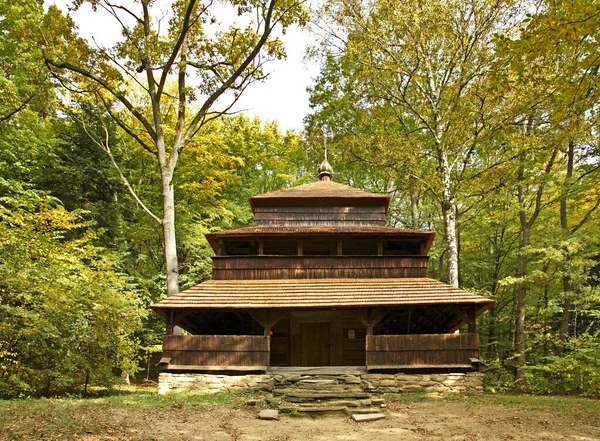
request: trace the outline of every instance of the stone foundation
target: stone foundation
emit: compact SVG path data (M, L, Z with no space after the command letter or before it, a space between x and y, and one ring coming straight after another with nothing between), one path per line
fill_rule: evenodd
M305 380L314 377L335 379L339 382L350 384L360 384L365 391L377 393L424 392L446 392L455 393L483 391L483 384L484 374L477 372L467 373L409 374L383 374L337 375L264 374L252 375L235 375L160 373L158 394L173 392L184 392L195 391L209 393L244 390L259 390L271 392L277 387L282 386L294 387L295 383L301 379Z

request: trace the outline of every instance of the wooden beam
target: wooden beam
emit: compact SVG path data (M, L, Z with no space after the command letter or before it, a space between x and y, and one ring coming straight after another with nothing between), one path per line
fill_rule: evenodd
M182 313L175 315L173 311L172 310L172 315L173 325L178 327L181 323L192 311L191 309L184 309Z
M264 328L272 328L275 324L281 320L289 317L289 312L277 313L272 315L267 311L248 311L248 314L257 322Z
M392 309L388 309L374 316L369 317L365 318L359 318L359 321L364 325L365 325L367 331L367 335L369 336L373 335L373 327L383 319L388 313L392 311Z
M227 366L196 365L172 365L170 364L166 370L173 371L231 371L250 372L259 371L266 372L268 368L267 366L239 366L235 365Z

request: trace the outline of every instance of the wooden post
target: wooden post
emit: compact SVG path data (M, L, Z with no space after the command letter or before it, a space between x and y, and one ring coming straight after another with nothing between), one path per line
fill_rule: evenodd
M476 313L475 309L472 308L468 310L468 330L469 334L475 334L476 332Z
M337 255L340 256L343 254L342 241L342 239L338 239L337 242Z
M359 320L366 328L367 336L373 336L373 330L374 326L378 324L390 311L390 309L388 309L382 312L381 312L375 316L369 314L367 318L359 318Z
M174 327L174 312L171 310L167 319L166 335L173 335Z
M275 318L271 317L270 311L264 311L262 316L261 312L249 312L253 319L257 321L263 328L263 334L266 339L267 337L267 351L269 355L269 359L266 366L270 366L270 350L271 352L270 341L271 331L273 327L278 322L283 318L287 317L287 313L279 314L279 313L275 315Z
M300 240L298 242L298 256L303 256L303 242L304 241Z
M262 240L259 240L258 247L258 255L260 256L264 255L264 251L263 242Z
M383 240L378 240L378 250L377 255L379 256L383 256Z

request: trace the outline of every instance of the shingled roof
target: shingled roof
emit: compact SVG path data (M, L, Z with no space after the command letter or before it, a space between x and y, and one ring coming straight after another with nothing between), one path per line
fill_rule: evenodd
M384 195L368 192L346 185L332 181L317 181L317 182L261 194L251 197L249 202L253 210L256 206L265 205L314 205L322 204L326 205L347 204L349 200L353 200L350 205L384 205L387 213L390 197Z
M429 278L398 278L372 279L298 279L254 280L209 280L180 293L166 298L151 306L153 310L166 315L166 310L175 309L199 308L206 309L254 309L362 307L387 306L478 305L477 315L496 305L494 300L474 294Z

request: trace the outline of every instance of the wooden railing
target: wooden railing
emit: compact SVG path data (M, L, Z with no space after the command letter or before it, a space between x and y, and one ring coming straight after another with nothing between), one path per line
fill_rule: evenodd
M428 257L424 256L218 256L213 258L213 279L222 280L247 279L270 279L287 278L291 279L314 278L389 278L426 277Z
M375 335L366 337L366 352L367 366L368 370L387 369L401 369L438 368L468 368L472 366L472 359L477 359L479 354L479 334L428 334L426 335Z
M177 336L171 335L164 337L163 346L163 359L169 359L166 366L167 370L204 370L243 371L266 370L269 363L269 337L248 335L243 336L231 335L195 335Z

